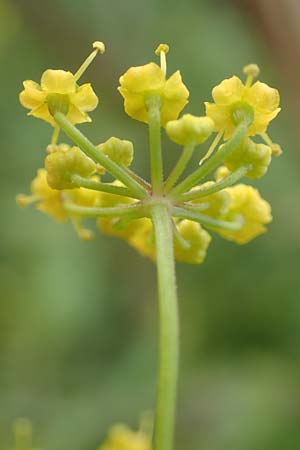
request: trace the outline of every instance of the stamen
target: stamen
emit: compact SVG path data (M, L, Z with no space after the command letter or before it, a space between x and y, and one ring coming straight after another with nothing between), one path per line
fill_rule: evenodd
M78 236L79 237L83 240L88 241L92 240L94 236L94 234L92 231L85 228L81 225L80 219L74 218L71 219L74 228Z
M51 140L51 145L56 145L57 143L60 131L60 128L57 124L54 128L54 129Z
M249 87L251 86L254 79L255 78L259 75L260 71L259 67L255 64L251 64L244 66L243 71L243 73L248 76L247 77L245 84L245 87Z
M208 159L214 151L216 147L219 143L223 135L224 131L225 130L221 130L216 136L208 150L204 157L200 160L199 165L200 166L202 165L204 161Z
M94 48L93 52L89 55L77 71L74 76L76 81L80 80L79 79L87 69L89 66L93 61L98 53L103 54L105 51L105 46L103 42L99 41L95 41L93 44L93 48Z
M164 75L166 76L167 68L166 59L166 55L169 51L169 46L166 44L160 44L155 51L155 54L159 56L160 56L160 63L161 69Z
M276 157L280 157L283 152L279 144L273 143L271 139L267 133L265 132L260 134L265 143L270 147L272 151L272 155Z
M31 204L35 203L40 200L40 197L35 195L30 195L18 194L16 197L16 203L21 207L25 207Z

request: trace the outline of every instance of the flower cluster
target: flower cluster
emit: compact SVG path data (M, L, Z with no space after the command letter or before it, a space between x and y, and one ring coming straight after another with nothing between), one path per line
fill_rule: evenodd
M280 147L272 142L266 131L269 124L280 112L278 91L259 81L252 82L259 73L258 66L251 64L243 69L247 77L244 84L236 75L223 81L212 90L213 103L205 102L206 116L200 116L189 114L179 115L188 101L189 93L178 70L168 78L166 61L167 45L162 43L155 52L160 58L160 65L152 62L142 66L129 68L120 78L119 92L124 99L124 109L129 116L149 125L153 185L133 172L130 166L133 160L134 148L130 141L113 137L95 146L73 126L91 120L87 113L95 109L99 101L90 83L78 86L78 80L96 55L104 52L104 44L95 42L93 51L75 74L61 70L46 70L42 75L40 84L26 80L20 96L20 103L30 110L29 114L44 120L55 127L51 142L47 149L44 168L40 169L31 184L31 196L18 195L18 203L23 206L32 203L59 222L71 221L82 239L91 239L93 235L91 231L84 228L82 222L85 217L95 217L97 226L103 233L124 239L143 255L155 260L157 251L151 209L156 202L163 202L168 208L172 230L175 256L178 261L198 264L204 261L211 238L210 231L243 245L266 231L266 226L272 219L270 206L253 187L236 183L244 176L253 179L262 177L267 171L273 155L280 155ZM165 128L167 136L175 143L183 147L179 160L167 178L163 180L162 163L159 156L161 127ZM197 147L207 141L216 132L208 151L203 153L199 167L182 181L182 175ZM74 142L75 146L57 142L61 128ZM106 171L115 178L110 182L102 182L101 178ZM206 182L207 175L215 173L216 178ZM258 143L253 140L254 135L260 137L263 142Z

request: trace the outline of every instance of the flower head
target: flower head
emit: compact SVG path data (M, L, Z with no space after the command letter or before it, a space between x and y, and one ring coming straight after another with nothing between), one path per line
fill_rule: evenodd
M280 100L279 93L276 89L270 87L266 84L258 81L251 85L253 76L259 72L251 69L248 74L248 78L245 84L236 76L224 80L217 86L213 89L212 94L214 103L205 102L207 116L211 117L215 124L215 130L220 131L224 130L224 138L227 139L232 135L239 121L239 117L242 111L251 118L247 135L252 136L265 132L270 122L276 117L280 110L279 105ZM252 68L252 65L246 67Z
M224 218L228 220L240 220L242 224L241 228L237 231L223 230L218 230L218 233L227 239L235 242L239 244L244 244L267 231L265 225L272 221L271 208L268 202L261 197L257 189L247 185L240 184L233 187L227 188L226 191L230 196L230 203L228 212Z
M164 127L168 121L176 119L188 101L189 93L181 78L180 72L176 71L171 77L167 79L164 66L161 67L152 62L143 66L133 67L129 68L125 74L120 77L120 86L118 89L124 100L124 107L126 112L130 117L143 122L148 123L148 112L147 101L149 97L157 96L160 100L161 108L161 123ZM158 47L159 53L165 55L167 47Z

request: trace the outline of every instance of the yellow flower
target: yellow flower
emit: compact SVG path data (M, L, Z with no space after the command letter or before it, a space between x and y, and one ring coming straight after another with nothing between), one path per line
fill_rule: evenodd
M217 86L213 89L212 94L215 103L205 102L206 114L215 122L215 131L220 131L224 130L224 138L227 139L232 135L237 125L237 119L234 114L244 109L246 113L251 113L252 117L252 122L248 130L248 135L251 136L265 132L271 120L275 118L280 110L279 106L280 98L278 90L270 87L266 84L259 81L250 86L248 82L244 85L238 77L234 76L224 80Z
M122 425L116 425L111 429L109 433L108 438L104 444L102 444L98 450L151 450L150 440L147 434L141 431L136 432L132 430L126 426Z
M77 85L75 76L69 71L48 69L43 74L41 78L40 85L30 80L23 81L24 89L20 94L20 103L26 108L31 110L28 114L46 121L55 127L55 121L52 115L57 111L62 112L67 116L68 120L74 124L86 122L90 122L91 119L86 112L92 111L97 107L98 99L89 82L80 86Z
M127 140L122 140L115 137L110 137L107 141L99 145L96 147L111 159L118 164L122 164L128 167L132 164L133 156L134 151L132 142Z
M181 78L180 72L176 71L170 78L166 79L165 72L156 64L152 62L142 66L129 68L125 74L120 77L120 86L118 89L124 99L124 105L125 111L130 117L143 122L148 123L148 112L146 102L147 98L154 96L159 96L161 104L161 123L164 127L168 121L177 119L179 114L187 103L188 99L189 93Z
M224 189L217 192L209 195L200 197L197 199L192 200L192 203L197 204L203 206L203 214L217 218L222 218L220 217L227 213L230 201L229 195ZM204 189L212 187L215 183L211 181L208 181L199 186L194 187L190 192L199 189Z
M237 231L223 230L214 230L216 231L225 238L240 244L244 244L248 242L261 234L265 233L266 229L265 225L272 221L271 208L268 202L261 198L259 192L251 186L240 184L233 187L227 188L226 191L230 196L230 201L229 210L225 217L226 220L241 220L242 224L241 229Z
M182 220L177 226L179 232L185 241L186 241L187 247L182 246L179 241L175 241L174 246L175 257L177 261L179 261L194 264L201 264L205 259L208 247L211 241L211 237L207 231L202 228L200 224L189 220Z

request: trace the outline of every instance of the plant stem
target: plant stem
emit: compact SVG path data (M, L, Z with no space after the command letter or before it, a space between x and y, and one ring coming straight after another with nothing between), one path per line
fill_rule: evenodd
M145 188L133 178L117 164L105 155L96 147L66 118L64 114L57 112L54 116L56 122L63 130L67 136L71 139L92 159L103 166L109 173L129 187L136 196L138 198L146 198L147 192Z
M172 224L167 205L161 204L157 204L152 206L152 218L154 226L156 247L159 297L160 333L159 379L153 443L153 450L172 450L176 408L176 396L178 372L179 348L179 333L175 271L172 228Z
M204 188L196 189L182 195L178 197L177 201L186 201L195 200L199 198L207 196L217 192L234 184L239 180L250 170L252 166L250 165L248 166L244 166L239 168L233 172L225 178L215 183L211 186Z
M140 204L132 204L124 206L108 207L91 207L79 206L75 204L70 201L66 200L64 204L64 209L68 212L77 215L88 217L102 217L133 218L145 217L146 215L144 206Z
M195 145L189 145L185 146L179 159L168 178L165 184L165 189L164 189L166 193L171 189L184 171L193 153L193 151L195 147Z
M239 222L232 222L215 219L212 217L193 211L194 208L193 205L189 206L190 205L182 205L182 207L174 207L173 211L172 213L174 217L178 217L184 219L188 219L194 221L212 228L218 228L228 230L233 230L235 231L240 229L243 223Z
M135 194L133 194L131 190L125 187L120 186L116 186L108 183L104 183L89 179L88 179L75 174L70 177L72 181L76 186L98 191L105 192L117 195L135 198Z
M170 194L173 199L177 200L178 196L184 192L188 191L196 184L219 166L229 154L235 150L241 142L246 135L248 128L245 124L241 123L236 129L232 136L216 153L194 172L190 175L173 189Z
M153 193L158 194L162 192L163 182L163 167L161 145L161 135L160 131L161 127L160 102L160 98L156 96L152 96L147 99L148 114L149 122L149 143L150 149L151 171L151 178Z

